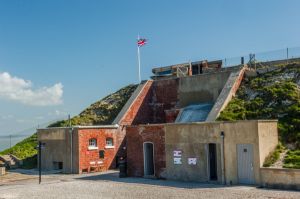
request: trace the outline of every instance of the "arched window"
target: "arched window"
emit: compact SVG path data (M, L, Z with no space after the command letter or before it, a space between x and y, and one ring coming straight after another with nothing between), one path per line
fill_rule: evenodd
M106 148L113 147L114 146L113 139L114 138L106 138Z
M89 148L92 147L90 148L97 147L97 140L95 138L91 138L90 140L89 138Z

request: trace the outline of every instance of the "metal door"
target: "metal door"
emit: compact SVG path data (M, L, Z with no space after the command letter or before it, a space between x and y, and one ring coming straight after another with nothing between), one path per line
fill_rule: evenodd
M154 148L153 143L147 142L145 142L144 145L144 176L153 176L154 174Z
M237 144L237 153L238 175L238 179L239 183L244 184L253 184L254 182L253 160L253 145L251 144Z

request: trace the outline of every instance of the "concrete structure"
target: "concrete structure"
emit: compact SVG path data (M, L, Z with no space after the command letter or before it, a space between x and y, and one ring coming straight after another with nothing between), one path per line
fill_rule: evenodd
M43 150L42 163L43 169L62 169L64 173L77 173L106 170L117 167L118 158L127 156L128 172L129 176L152 177L189 181L210 182L226 184L262 184L262 179L267 179L267 173L261 174L261 168L265 158L276 146L278 142L277 121L260 121L214 122L220 113L235 94L244 76L246 67L239 66L223 69L218 67L183 77L171 76L167 78L142 82L138 87L115 119L112 125L96 126L78 126L66 128L59 128L39 129L38 134L38 139L47 144ZM189 118L196 118L196 123ZM201 117L193 117L198 115L202 113Z
M50 128L38 130L38 140L47 144L43 151L44 155L42 158L43 169L61 169L65 173L76 173L104 170L111 168L115 168L118 163L118 157L124 156L123 148L127 146L124 140L126 133L124 126L143 124L173 123L182 109L192 104L207 103L215 103L232 73L242 70L240 67L221 69L213 70L213 72L184 77L153 81L152 80L143 82L139 85L113 122L113 125L96 126L86 127L82 126L65 128ZM111 138L114 143L114 148L107 148L105 144L107 138ZM89 148L89 142L96 143L95 148ZM103 159L103 153L105 154Z
M263 187L272 188L287 189L291 189L300 190L300 170L298 169L287 169L269 168L262 168L260 169L261 175L261 184Z
M5 170L6 172L5 167L1 167L0 165L0 176L1 176L6 174Z
M166 166L165 155L165 125L140 125L138 126L132 126L126 127L127 147L127 153L128 175L131 176L135 176L139 177L150 176L160 178L160 175L164 170ZM145 154L144 147L149 143L154 145L152 156L154 161L152 163L152 174L145 174L144 170L146 169L144 159Z
M143 176L146 171L145 163L148 157L144 148L145 143L152 143L154 152L153 165L155 166L153 176L176 180L207 182L234 184L240 183L251 184L260 184L261 180L260 167L262 167L265 157L275 148L278 142L277 127L277 121L258 121L218 122L211 122L180 124L175 124L143 125L127 127L127 137L128 149L127 153L129 167L128 171L130 175L139 176ZM163 157L165 157L166 164L164 169ZM162 146L165 146L163 151Z
M46 144L42 151L42 169L47 170L60 169L64 173L78 173L96 171L101 171L114 168L118 165L118 157L126 157L126 144L124 140L126 132L125 133L124 125L129 125L134 124L140 107L144 101L152 84L152 81L146 81L139 86L125 105L123 109L116 118L113 125L89 126L76 126L61 128L54 128L38 129L38 140Z
M60 128L38 129L38 140L44 142L45 146L42 150L42 170L48 170L58 169L65 173L80 173L85 172L106 170L110 168L114 168L116 165L116 158L122 155L122 142L125 136L124 134L118 132L118 125L94 126L89 127L87 126L83 127L77 126L70 128ZM112 145L107 146L106 142L108 139L112 139ZM95 145L91 145L91 140L95 140Z

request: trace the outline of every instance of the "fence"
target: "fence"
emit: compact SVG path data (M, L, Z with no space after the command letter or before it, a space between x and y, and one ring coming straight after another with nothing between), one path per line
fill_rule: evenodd
M248 64L253 67L259 66L274 65L295 62L300 62L300 47L295 47L293 48L288 48L271 51L258 53L250 53L247 55L243 55L238 57L234 57L222 59L223 67L228 67L235 66L243 64Z

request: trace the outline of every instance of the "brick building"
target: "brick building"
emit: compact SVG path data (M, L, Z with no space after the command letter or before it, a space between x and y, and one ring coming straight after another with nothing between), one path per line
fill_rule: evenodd
M146 97L152 85L152 81L147 81L139 85L114 121L112 125L88 126L76 126L60 128L61 127L55 128L38 129L38 140L46 144L42 152L42 170L49 170L58 169L65 173L77 173L97 171L102 171L115 168L118 164L119 157L125 157L126 155L125 125L135 124L139 109Z

